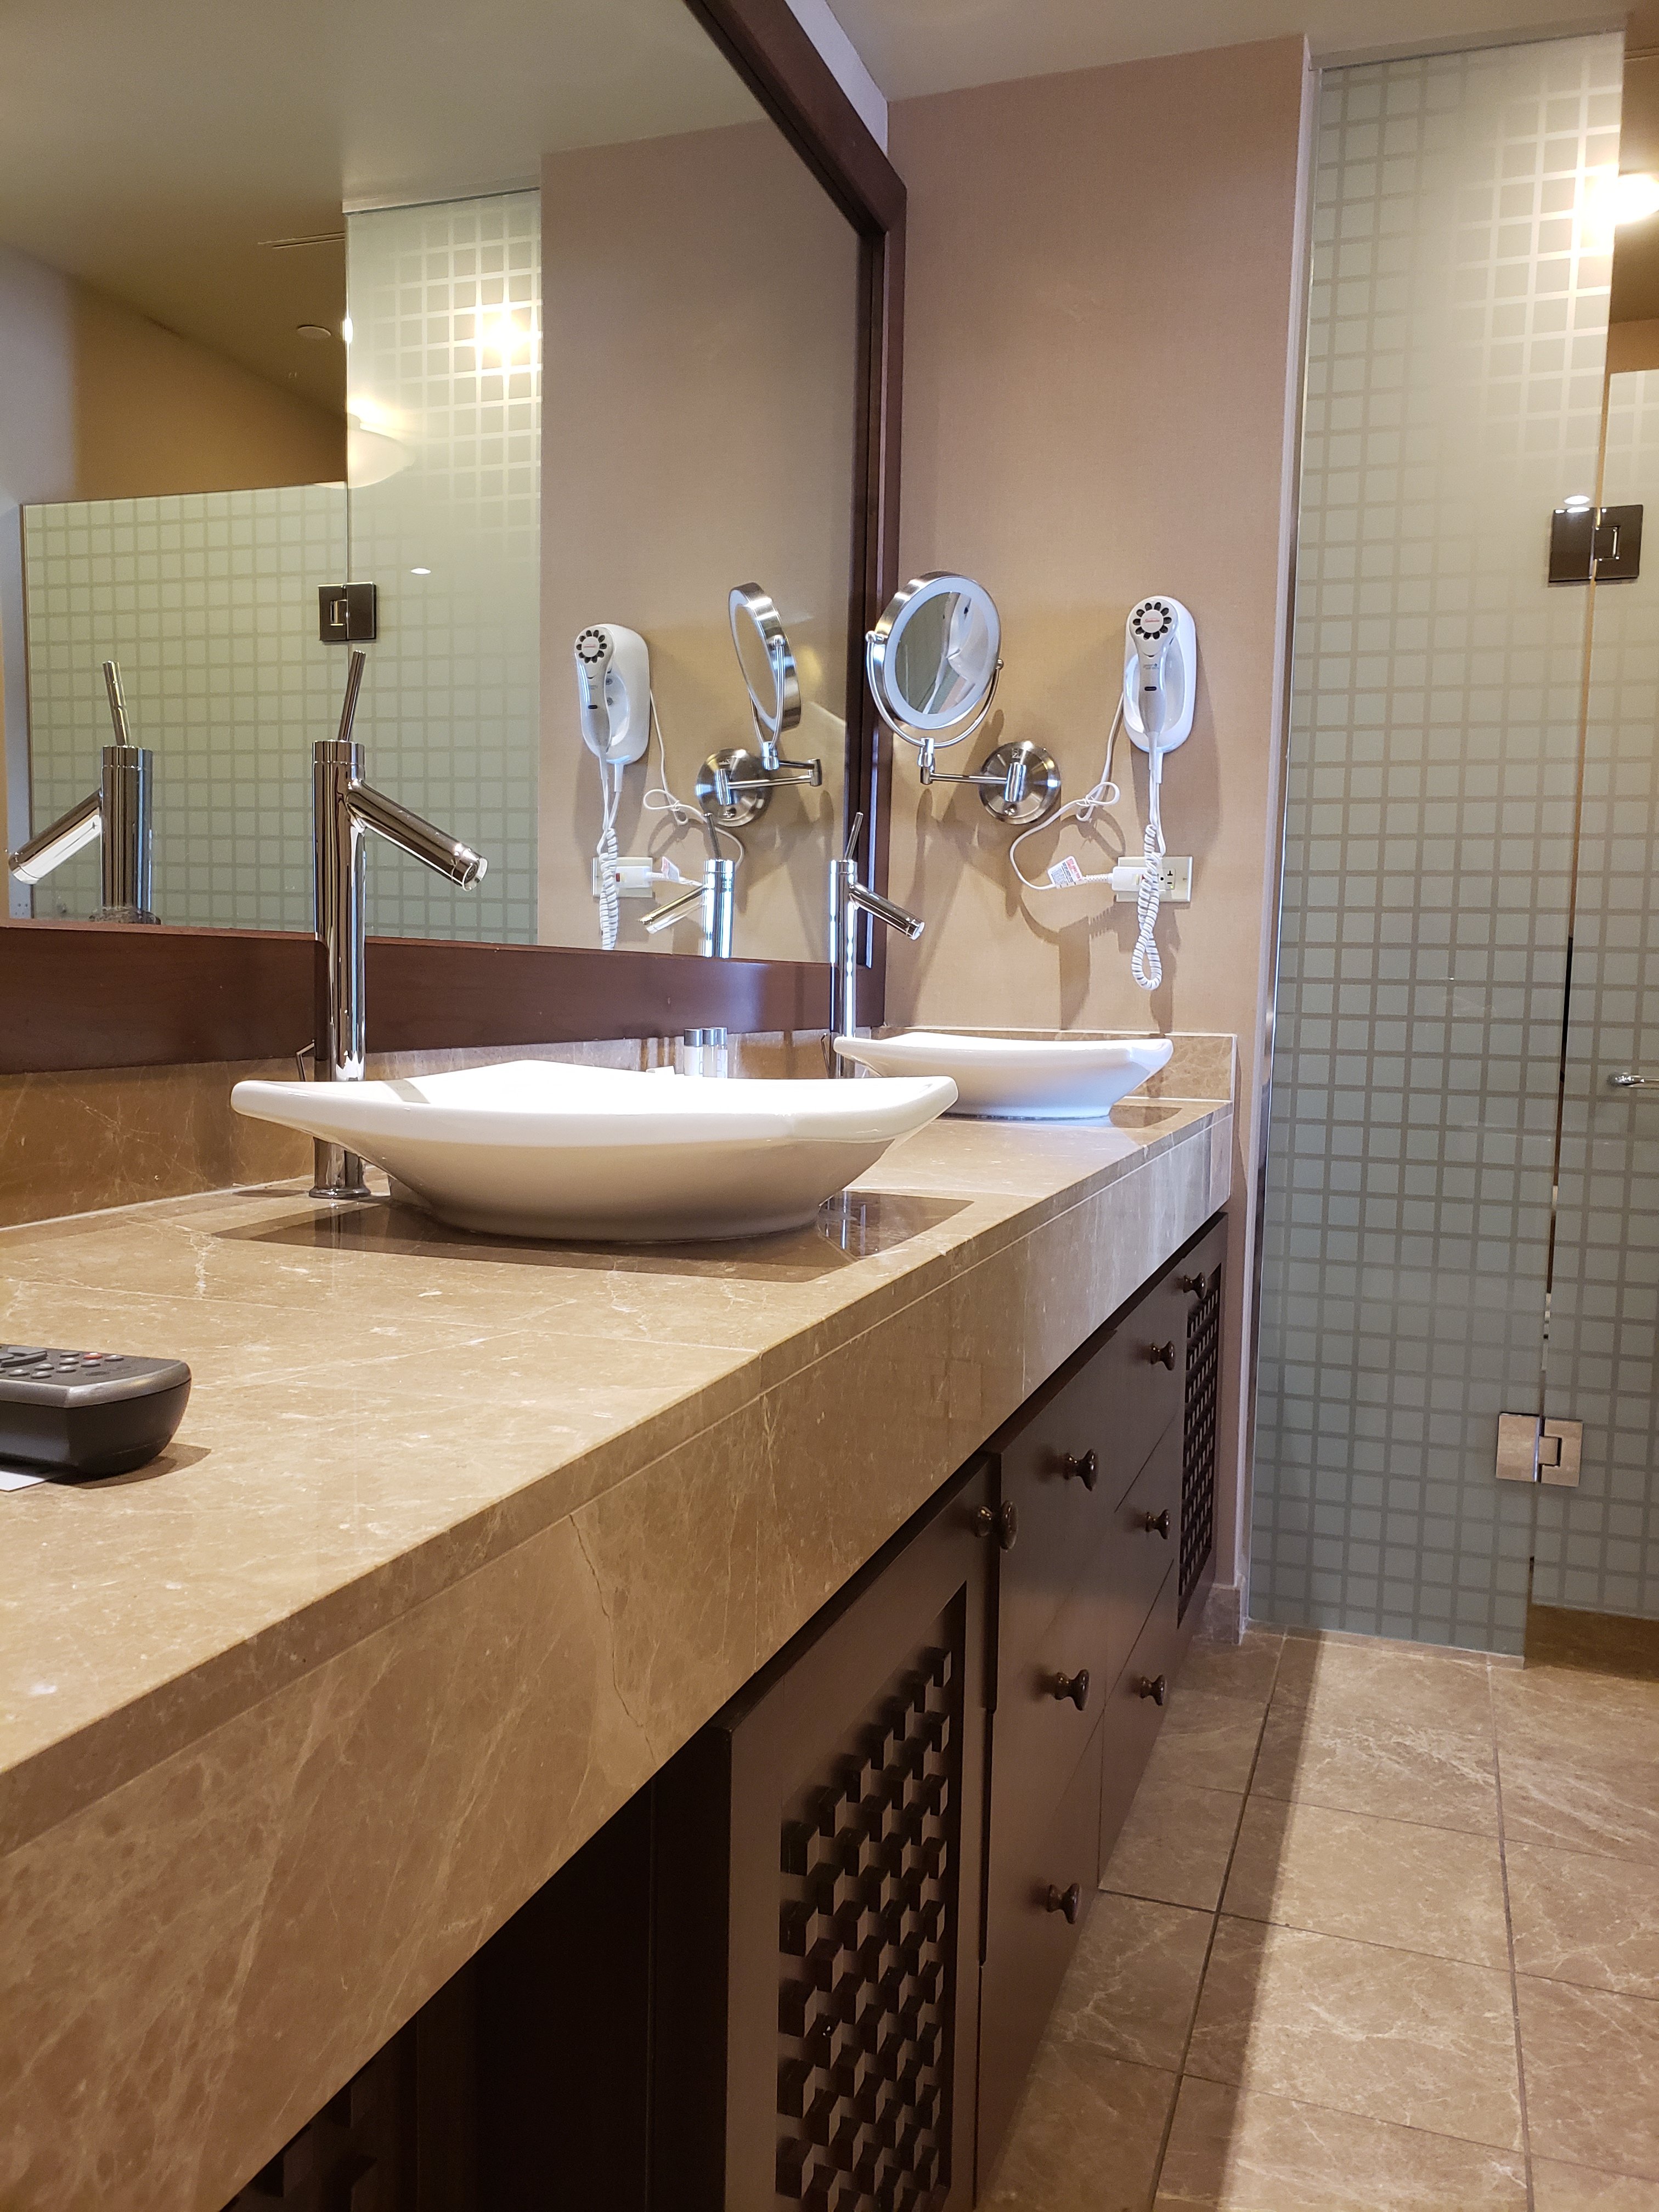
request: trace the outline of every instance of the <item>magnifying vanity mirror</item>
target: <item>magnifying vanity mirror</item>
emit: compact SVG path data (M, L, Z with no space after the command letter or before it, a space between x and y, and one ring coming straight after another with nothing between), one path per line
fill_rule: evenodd
M308 0L277 12L184 10L169 0L96 0L69 19L46 0L21 0L0 30L0 319L21 341L0 355L0 627L8 850L19 850L83 799L108 736L103 665L115 661L151 764L149 905L163 925L306 933L312 928L311 750L337 721L349 650L368 654L354 733L374 783L489 855L489 874L463 902L388 847L371 864L368 925L373 936L599 948L596 845L605 825L624 863L615 943L635 952L696 951L696 931L647 927L674 881L702 867L708 764L724 763L722 825L738 833L732 951L739 959L823 963L823 872L843 840L849 775L868 805L873 745L857 690L874 511L859 460L895 372L870 339L887 238L902 220L902 189L780 0L480 0L461 27L445 0L362 0L344 52L337 10ZM613 807L571 678L573 639L596 624L646 642L645 744L619 767ZM12 919L87 920L105 902L92 843L52 870L7 876ZM835 100L854 130L819 144Z
M878 711L889 727L917 748L921 783L972 785L994 818L1015 826L1041 819L1060 799L1060 781L1057 763L1045 750L1028 740L994 747L977 773L945 775L936 769L935 755L974 736L991 714L1002 669L1000 617L989 592L972 579L946 571L915 578L896 592L866 639L866 672Z
M793 785L820 789L824 780L822 758L785 759L778 750L781 738L802 723L802 693L795 657L775 603L760 586L751 583L732 588L728 603L732 636L750 703L758 753L742 748L724 748L705 759L696 786L699 803L714 821L728 830L750 823L766 811L776 789Z

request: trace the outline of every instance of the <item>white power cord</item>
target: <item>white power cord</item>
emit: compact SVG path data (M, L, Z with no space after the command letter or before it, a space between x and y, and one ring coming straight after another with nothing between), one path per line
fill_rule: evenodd
M1127 879L1114 883L1114 873L1085 873L1076 860L1067 859L1051 865L1046 880L1036 881L1026 875L1017 860L1020 846L1034 835L1055 829L1068 819L1075 819L1080 826L1088 827L1097 811L1118 803L1121 793L1110 777L1115 740L1122 724L1121 698L1109 728L1103 772L1091 789L1082 798L1065 804L1013 839L1009 849L1010 861L1018 879L1029 890L1042 891L1071 889L1091 884L1104 884L1127 890Z
M700 806L687 803L674 793L668 781L665 742L653 690L649 699L650 724L657 739L659 781L653 786L649 786L642 795L641 808L647 813L665 812L679 830L702 829L706 822L717 836L726 838L736 849L735 866L741 866L745 853L742 842L734 832L712 821Z
M597 848L601 949L615 949L619 928L619 895L617 883L617 848L616 823L622 791L622 764L599 762L602 791L602 828Z

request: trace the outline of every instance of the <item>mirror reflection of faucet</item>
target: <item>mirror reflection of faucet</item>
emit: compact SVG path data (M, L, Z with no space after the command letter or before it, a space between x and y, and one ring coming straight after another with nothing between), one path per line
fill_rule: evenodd
M131 743L118 663L106 659L103 670L115 741L102 750L100 787L7 858L10 872L24 884L35 884L93 841L101 839L101 902L92 921L154 924L152 808L154 753Z
M861 913L916 941L924 932L925 921L860 882L856 854L866 817L860 812L855 816L842 854L831 860L829 884L830 1025L826 1040L827 1067L831 1077L853 1079L859 1073L858 1064L836 1050L836 1040L850 1038L855 1032L857 1019L858 915Z
M778 787L792 785L822 787L822 759L792 759L781 755L781 740L801 724L802 698L797 664L775 604L757 583L733 586L727 601L733 643L750 700L757 749L725 748L708 756L695 784L699 803L724 827L735 829L763 815Z
M917 749L921 784L963 784L977 788L985 808L999 821L1019 827L1038 823L1060 801L1060 768L1048 750L1027 739L998 745L975 772L946 775L936 769L936 751L954 747L975 735L991 714L1001 672L1000 617L989 592L971 579L948 571L915 577L896 593L866 640L866 671L872 694L884 723Z
M416 860L463 888L472 887L485 876L488 862L471 848L363 781L363 750L351 735L365 665L365 653L353 650L337 735L313 744L313 925L323 948L325 969L324 1034L315 1042L315 1075L319 1081L358 1081L363 1078L366 1048L366 831L373 830ZM367 1199L362 1158L338 1145L316 1140L313 1198Z

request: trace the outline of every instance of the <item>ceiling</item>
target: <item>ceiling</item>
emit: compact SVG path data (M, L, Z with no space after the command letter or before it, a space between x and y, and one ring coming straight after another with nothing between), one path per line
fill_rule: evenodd
M0 237L317 403L339 409L344 388L343 204L447 197L535 179L543 151L629 140L748 119L760 110L680 0L6 0L0 7ZM299 336L302 323L328 330L325 342ZM318 238L324 242L279 248L261 241Z
M1317 56L1455 46L1528 30L1547 33L1579 25L1601 29L1620 20L1624 9L1603 0L830 0L880 89L890 100L1024 76L1305 33Z

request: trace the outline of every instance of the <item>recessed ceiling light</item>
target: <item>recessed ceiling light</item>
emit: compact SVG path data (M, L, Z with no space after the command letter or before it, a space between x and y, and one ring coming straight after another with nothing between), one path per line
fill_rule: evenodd
M333 334L328 327L311 323L303 323L296 327L296 334L302 338L310 342L322 342L330 339Z
M1659 212L1659 177L1645 173L1620 173L1614 187L1614 222L1620 225L1649 218Z
M426 567L414 567L410 571L411 575L422 577L430 575L432 572L430 568Z

